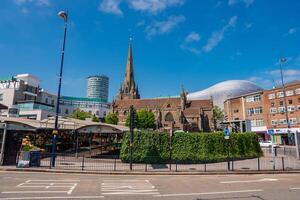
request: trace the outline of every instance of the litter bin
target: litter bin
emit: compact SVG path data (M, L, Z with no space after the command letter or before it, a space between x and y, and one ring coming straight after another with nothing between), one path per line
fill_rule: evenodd
M40 151L30 151L30 161L29 166L32 167L40 167L41 153Z

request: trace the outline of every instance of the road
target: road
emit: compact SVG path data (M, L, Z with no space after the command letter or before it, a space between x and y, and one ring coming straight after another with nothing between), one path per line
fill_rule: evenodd
M114 200L112 199L144 200L153 199L158 200L162 199L167 200L171 199L179 200L183 199L192 200L202 200L206 199L215 200L225 199L244 200L294 200L299 200L300 192L300 174L252 175L130 175L107 175L75 174L38 173L28 172L10 172L0 171L0 199L26 199L30 200L39 199L103 199Z

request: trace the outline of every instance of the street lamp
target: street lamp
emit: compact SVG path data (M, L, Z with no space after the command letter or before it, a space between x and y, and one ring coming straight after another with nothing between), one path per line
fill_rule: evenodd
M290 128L291 128L290 125L288 113L287 104L286 94L284 82L283 77L283 73L282 66L287 60L287 59L283 57L281 58L280 59L280 72L281 76L282 90L284 96L284 100L285 112L287 124L288 138L289 139L291 139Z
M62 74L63 70L64 58L65 46L67 29L68 13L64 11L60 11L58 14L58 16L64 20L64 34L62 50L61 55L60 73L59 76L59 82L57 95L56 110L55 119L55 123L53 133L52 146L51 165L53 167L55 166L55 162L56 144L56 139L58 132L58 123L59 107L61 88Z

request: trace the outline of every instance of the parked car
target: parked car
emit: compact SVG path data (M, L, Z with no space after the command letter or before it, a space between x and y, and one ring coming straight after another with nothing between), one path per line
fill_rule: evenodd
M272 142L273 141L267 140L269 141L263 141L259 142L260 146L263 147L273 147L271 146L275 147L279 147L279 145Z

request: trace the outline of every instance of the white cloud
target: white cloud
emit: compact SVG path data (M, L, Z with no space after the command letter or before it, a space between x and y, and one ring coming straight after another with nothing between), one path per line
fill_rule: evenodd
M254 0L228 0L228 5L231 6L232 6L238 3L244 3L247 8L254 3Z
M191 52L195 54L199 54L202 52L197 48L192 46L193 44L193 43L197 42L201 39L200 35L196 32L192 32L190 33L186 36L184 40L180 46L180 48Z
M294 27L292 28L291 28L288 30L288 34L293 34L297 32L300 28L298 27Z
M26 8L22 8L21 10L21 14L22 13L25 15L29 13L29 10Z
M103 0L100 5L99 8L99 10L105 13L109 13L121 16L123 15L123 13L119 6L120 6L121 0Z
M14 0L15 3L20 6L27 4L31 4L30 3L37 5L35 6L50 6L50 0Z
M184 0L128 0L128 3L129 5L132 9L144 12L148 12L154 14L158 12L162 11L171 6L181 5L184 4Z
M179 23L181 23L185 21L185 17L182 15L178 15L180 16L171 16L165 21L157 21L151 22L153 23L146 27L145 31L147 35L147 38L150 39L155 36L158 35L162 35L172 31L173 29L177 27Z
M230 28L236 26L237 16L232 16L234 17L231 17L228 23L220 30L212 33L212 34L208 40L207 43L202 49L205 52L210 52L214 48L222 41L224 37L224 33Z
M145 24L145 20L141 20L143 21L139 21L136 25L138 27L144 26Z
M283 70L283 75L286 76L299 76L300 74L300 70L290 69L286 69L288 70ZM267 74L272 75L279 76L280 74L280 70L278 69L279 70L275 70L267 72Z
M185 42L188 43L192 42L196 42L200 40L200 35L199 34L195 32L192 32L188 34L185 38Z

